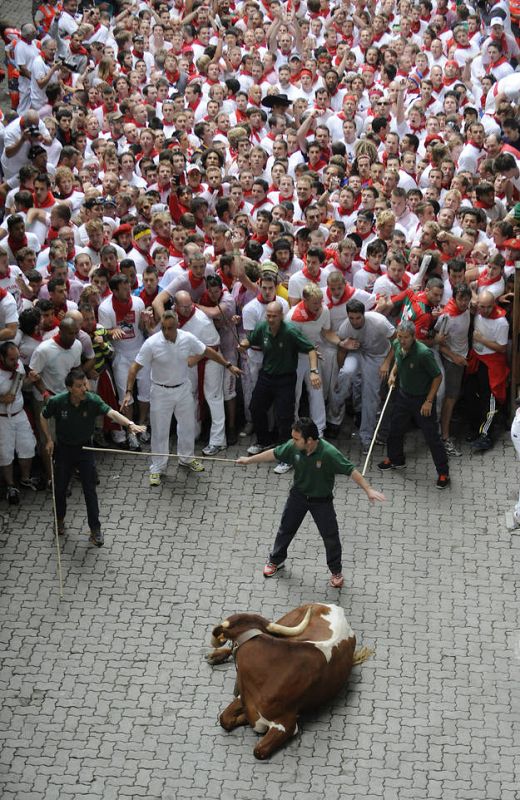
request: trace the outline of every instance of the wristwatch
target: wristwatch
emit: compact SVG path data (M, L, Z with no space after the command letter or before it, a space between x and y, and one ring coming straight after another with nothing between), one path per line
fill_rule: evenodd
M317 368L313 368L315 369L310 369L310 373L320 374L319 373L319 369Z
M225 368L229 369L232 365L232 362L230 361L225 364Z

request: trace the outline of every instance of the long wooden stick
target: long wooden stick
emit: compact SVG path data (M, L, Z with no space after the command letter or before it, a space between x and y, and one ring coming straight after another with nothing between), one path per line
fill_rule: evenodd
M55 493L54 468L52 455L50 457L51 488L52 494L53 510L55 534L55 538L57 555L57 568L59 581L60 599L63 599L63 582L61 562L61 554L59 541L58 524Z
M389 387L388 393L379 418L377 425L375 429L369 449L362 472L362 475L365 476L371 456L376 440L377 435L383 419L388 403L394 388L393 385Z
M200 460L213 461L229 463L236 463L236 459L231 459L215 457L199 456L191 456L169 453L141 452L128 450L126 450L85 446L81 449L89 451L112 453L123 455L150 457L179 458L177 459L186 458Z

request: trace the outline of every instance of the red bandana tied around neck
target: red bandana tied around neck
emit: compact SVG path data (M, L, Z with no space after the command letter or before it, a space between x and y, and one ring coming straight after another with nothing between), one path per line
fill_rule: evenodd
M450 299L444 308L444 314L445 314L451 317L455 317L465 313L459 309L454 298L450 298Z
M196 310L196 306L194 304L188 316L184 316L178 315L178 327L181 328L195 315Z
M132 310L132 296L126 301L120 301L116 299L114 295L112 297L112 304L115 314L117 323L123 321L126 317Z
M319 269L318 275L313 277L309 272L307 266L305 266L302 271L303 274L307 280L318 285L320 284L321 268Z
M159 287L157 286L153 295L149 295L144 288L141 292L140 292L138 296L144 303L146 307L151 306L153 301L155 300L158 295L159 291Z
M291 317L291 322L306 322L313 321L319 318L321 314L321 309L319 314L315 314L311 312L305 308L304 301L300 301L295 307L295 309Z
M35 197L34 202L34 207L40 209L52 207L56 201L52 193L49 191L46 196L44 200L40 203Z
M193 274L191 270L188 270L188 276L190 284L192 289L196 289L198 288L204 283L205 279L204 277L198 278L196 278Z
M28 246L28 240L25 233L20 242L21 243L16 243L11 236L7 236L7 243L14 256L21 249Z
M477 282L479 287L488 286L498 282L503 278L500 274L493 278L488 277L489 273L488 269L486 267L478 278Z
M327 306L330 309L336 306L342 305L347 303L352 297L356 291L354 287L347 283L345 286L342 296L337 300L333 298L330 288L327 287L326 291L327 301L328 299Z
M217 301L213 301L210 297L208 292L206 290L198 301L201 306L216 307L219 303L223 295L223 291L221 291L220 295Z
M60 333L59 333L52 337L55 342L62 348L67 350L71 348L73 343L74 343L75 339L69 344L67 345L63 343Z

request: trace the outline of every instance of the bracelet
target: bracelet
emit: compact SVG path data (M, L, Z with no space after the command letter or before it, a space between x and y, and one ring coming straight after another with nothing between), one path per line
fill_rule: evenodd
M228 361L230 362L228 362L223 366L228 369L232 366L232 362Z
M430 404L434 403L433 402L432 400L425 399L425 401L423 402Z

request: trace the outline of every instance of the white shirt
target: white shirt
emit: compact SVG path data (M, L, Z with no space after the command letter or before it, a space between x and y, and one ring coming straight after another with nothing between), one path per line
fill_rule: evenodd
M44 105L47 101L46 88L54 84L58 83L59 77L58 70L54 72L46 85L43 89L39 86L37 81L46 77L51 70L52 65L46 62L42 56L38 56L32 63L31 72L31 83L30 88L31 108L38 109Z
M348 317L345 320L339 328L338 335L342 340L348 338L357 339L360 343L360 352L369 356L385 356L388 352L390 348L389 340L393 335L395 331L394 327L382 314L373 311L365 312L363 328L358 329L354 328Z
M28 163L28 155L31 145L31 141L25 141L14 155L8 158L6 154L7 148L15 144L20 140L21 136L20 117L5 127L4 136L4 150L1 157L1 162L4 174L6 180L17 178L10 185L19 185L18 175L20 168ZM48 140L48 133L41 119L38 124L39 132Z
M302 270L291 275L289 279L288 290L289 297L300 300L302 297L303 288L312 281L307 278ZM329 273L333 270L329 267L321 269L319 284L317 284L322 289L326 289L327 285L327 278Z
M501 345L507 345L509 330L509 325L505 317L499 317L495 319L485 318L478 314L475 317L475 325L474 330L479 332L485 339L493 341ZM476 353L481 355L486 354L493 354L495 351L474 340L473 347Z
M16 301L12 295L8 292L4 298L0 300L0 330L13 323L18 323L18 314Z
M316 319L303 322L292 320L298 306L295 306L289 310L285 317L286 321L290 322L297 327L309 340L315 347L323 341L321 334L323 330L329 331L331 327L330 314L329 310L326 306L322 306L320 316ZM299 355L307 357L307 353Z
M202 355L207 347L192 334L183 330L178 330L176 338L174 342L167 340L161 330L149 337L141 347L135 359L138 364L151 369L151 379L153 383L162 384L168 386L173 386L184 383L189 380L188 357L194 355Z
M66 349L60 346L52 339L48 339L40 344L33 353L29 365L31 370L41 376L43 382L48 389L56 394L65 390L65 379L70 370L81 365L82 344L76 339L70 349Z
M122 329L126 335L121 339L113 340L112 343L116 356L120 354L126 357L134 357L139 351L144 341L144 336L139 327L140 317L145 308L144 302L139 297L131 296L132 306L132 310L128 313L124 319L118 322L116 316L112 301L112 296L110 296L99 305L99 324L103 327L110 329L118 327Z
M471 318L469 308L466 311L456 316L452 316L445 313L440 315L435 325L435 330L443 333L447 335L446 344L449 349L456 354L466 358L469 349L468 332ZM446 354L442 353L442 355L446 360L452 361Z
M16 373L12 378L11 371L0 369L0 395L11 394L15 394L15 398L11 404L0 403L0 414L5 415L10 415L15 414L22 410L24 402L22 392L22 386L25 375L25 370L21 361L19 360L16 366Z
M182 327L182 331L190 333L197 338L206 346L217 347L220 343L220 339L219 334L212 320L203 312L199 309L195 309L195 313Z

